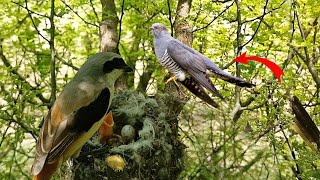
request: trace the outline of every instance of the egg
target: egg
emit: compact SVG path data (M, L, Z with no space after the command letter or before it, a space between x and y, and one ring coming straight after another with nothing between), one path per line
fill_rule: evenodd
M121 131L121 135L123 139L127 142L129 142L133 140L135 138L136 132L134 127L130 125L127 125L123 126L123 127Z

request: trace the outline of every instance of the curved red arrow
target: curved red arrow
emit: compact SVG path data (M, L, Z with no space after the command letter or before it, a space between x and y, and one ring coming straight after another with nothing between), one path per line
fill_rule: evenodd
M284 76L284 73L280 67L276 64L275 63L264 58L259 57L255 56L246 56L246 52L245 52L240 55L240 56L233 60L233 62L238 62L244 64L248 64L248 61L249 59L252 60L259 62L267 66L274 74L278 80L281 86L281 81L280 77L281 75Z

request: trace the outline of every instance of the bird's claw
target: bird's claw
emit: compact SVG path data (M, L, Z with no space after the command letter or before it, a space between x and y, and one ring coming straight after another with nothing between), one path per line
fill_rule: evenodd
M175 84L177 84L176 81L176 77L174 76L170 77L165 83L166 84L173 80Z

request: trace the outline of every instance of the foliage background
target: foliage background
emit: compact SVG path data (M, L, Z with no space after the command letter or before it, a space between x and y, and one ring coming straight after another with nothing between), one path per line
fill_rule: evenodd
M318 152L311 149L291 127L294 119L289 102L290 98L294 95L298 97L316 124L320 124L320 108L319 91L320 87L319 68L319 31L320 1L302 0L211 0L174 0L144 1L122 0L85 0L77 1L53 0L49 1L3 0L0 6L2 12L0 16L0 109L0 179L30 179L29 171L33 160L34 148L40 124L56 96L89 56L105 48L101 39L103 22L110 26L106 20L116 19L116 26L111 26L116 33L116 48L127 63L136 68L135 74L128 77L127 86L131 89L137 88L146 94L166 93L163 78L165 74L154 55L152 35L148 28L155 22L162 22L170 28L173 35L209 57L220 67L257 85L255 89L241 89L220 80L213 79L214 83L226 100L226 104L216 99L224 107L220 109L213 109L192 96L181 112L179 118L180 139L186 146L184 160L184 171L179 175L183 179L313 179L320 178ZM248 55L265 57L276 63L285 71L281 86L268 69L257 62L246 66L233 64L232 60L246 50Z

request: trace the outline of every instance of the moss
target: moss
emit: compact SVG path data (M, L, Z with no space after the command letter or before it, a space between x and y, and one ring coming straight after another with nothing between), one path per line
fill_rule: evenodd
M142 179L175 179L180 173L183 162L182 157L184 145L178 139L178 125L177 116L182 108L184 103L177 99L169 95L158 95L154 97L147 97L143 94L136 91L126 91L114 97L111 107L115 124L114 133L116 134L114 139L110 139L107 146L98 145L94 143L86 144L76 163L78 169L76 173L79 178L81 173L88 173L95 177L115 179L117 177L126 177ZM103 167L103 159L111 154L119 154L126 159L127 165L124 170L115 174L111 168ZM122 127L129 124L135 128L136 134L134 141L130 142L123 141L120 136ZM82 170L88 171L89 167L94 167L89 170L93 172L83 172ZM82 167L84 163L86 167Z

